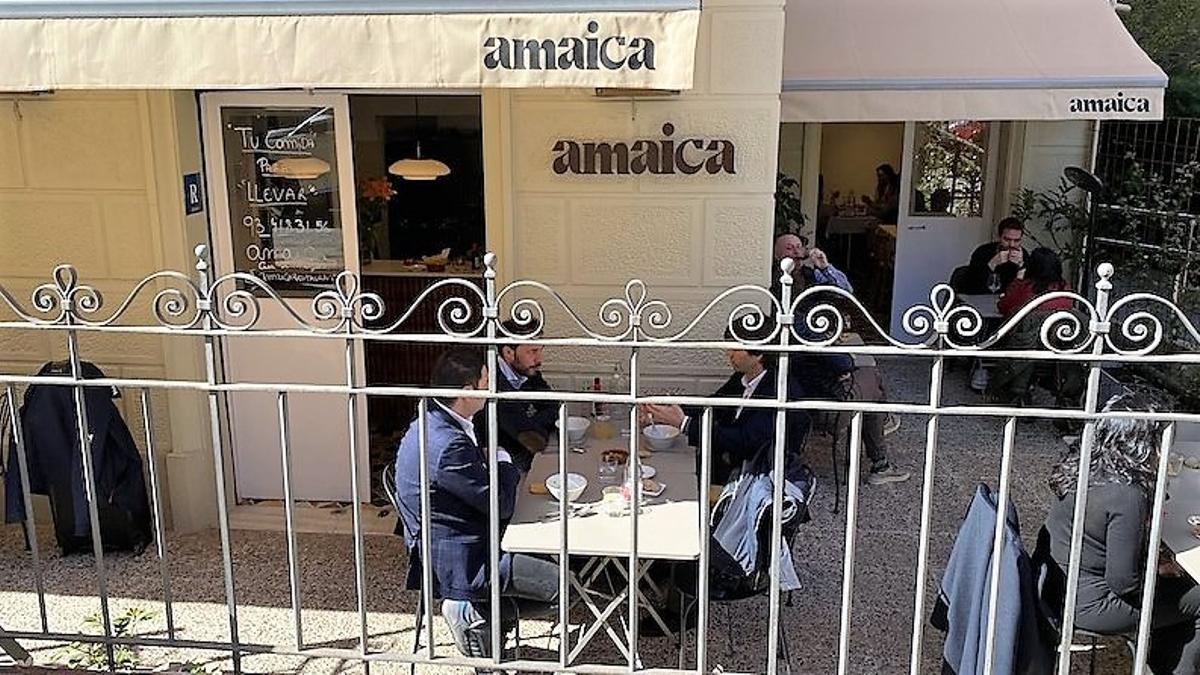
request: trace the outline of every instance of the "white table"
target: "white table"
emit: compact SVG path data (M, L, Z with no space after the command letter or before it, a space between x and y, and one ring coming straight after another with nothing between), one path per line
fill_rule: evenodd
M843 236L844 250L843 271L850 267L853 236L867 234L879 221L874 216L858 215L853 216L834 216L830 218L826 227L826 237Z
M997 319L1002 317L997 306L1001 296L998 294L960 294L956 297L961 301L977 310L984 319Z
M1177 563L1195 580L1200 582L1200 540L1191 534L1191 528L1187 521L1187 517L1192 514L1200 514L1200 470L1184 467L1178 476L1169 479L1167 493L1170 498L1165 502L1161 533L1161 540L1173 551Z
M628 581L632 515L610 516L600 512L583 517L571 517L568 522L568 555L589 558L583 568L570 576L572 602L585 605L592 616L580 630L580 637L568 656L572 662L596 634L603 630L628 660L630 652L626 625L620 632L610 624L613 619L623 620L630 592L636 590L640 604L668 635L672 633L640 586L654 561L698 561L700 553L700 507L695 452L681 437L671 449L652 453L641 462L656 469L655 479L667 487L661 496L646 499L638 517L638 567L634 584ZM561 553L561 525L557 517L560 505L549 495L532 495L528 489L529 482L543 482L547 476L558 472L559 457L557 451L538 454L520 488L513 516L501 542L507 552L554 556ZM607 440L586 439L586 454L568 452L568 471L586 476L588 485L576 504L599 503L603 486L596 480L600 454L610 448L628 449L628 437L622 436ZM617 576L612 592L597 589L601 582L612 579Z

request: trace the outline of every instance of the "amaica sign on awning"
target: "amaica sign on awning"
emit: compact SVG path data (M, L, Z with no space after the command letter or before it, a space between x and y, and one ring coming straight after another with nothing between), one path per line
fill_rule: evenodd
M0 0L0 91L115 88L175 89L585 87L691 89L700 10L698 0L441 0L316 0L298 3L274 0L71 2L59 0Z

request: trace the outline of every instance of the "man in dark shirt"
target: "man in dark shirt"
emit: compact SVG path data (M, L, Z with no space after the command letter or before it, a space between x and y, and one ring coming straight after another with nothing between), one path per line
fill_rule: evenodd
M534 454L541 453L555 433L558 410L558 405L551 401L502 400L497 403L498 445L506 449L512 456L514 465L523 473L529 472ZM543 347L539 344L506 344L499 347L496 387L498 392L528 391L551 391L552 389L541 374ZM506 336L534 337L540 330L540 326L522 326L509 319L502 324ZM476 417L477 432L482 444L487 443L487 418L485 413Z
M980 246L972 253L966 274L956 291L963 293L980 294L1004 291L1024 267L1028 252L1022 246L1024 231L1024 225L1018 218L1008 217L999 222L997 226L997 240ZM989 278L994 273L998 276L999 287L995 292L989 286Z
M717 407L713 409L711 473L711 484L724 485L741 466L764 450L770 450L774 445L776 410L768 408L748 407ZM775 352L755 351L748 344L745 348L727 350L726 354L734 373L713 395L714 397L776 400L777 385ZM691 446L700 447L702 409L674 405L647 404L642 410L650 421L679 427ZM785 445L788 459L784 472L799 466L799 460L810 423L807 413L798 410L787 413ZM769 328L758 331L746 331L748 340L766 339ZM787 400L796 400L804 397L792 389L794 382L790 382ZM726 340L736 339L727 330Z

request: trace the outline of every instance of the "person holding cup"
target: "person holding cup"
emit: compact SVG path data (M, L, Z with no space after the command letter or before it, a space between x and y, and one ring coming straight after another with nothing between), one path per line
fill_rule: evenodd
M995 294L1004 292L1025 266L1029 253L1023 246L1024 224L1016 217L1006 217L998 223L996 240L984 244L975 249L971 256L966 275L957 291L970 294Z

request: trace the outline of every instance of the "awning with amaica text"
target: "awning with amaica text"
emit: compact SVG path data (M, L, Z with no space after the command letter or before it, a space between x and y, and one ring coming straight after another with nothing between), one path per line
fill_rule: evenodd
M683 90L691 88L700 8L697 0L0 0L0 92L78 89L478 88L491 87L592 87Z
M785 122L982 120L1161 119L1166 75L1131 38L1108 0L787 0L781 113ZM1135 5L1133 11L1150 11Z

